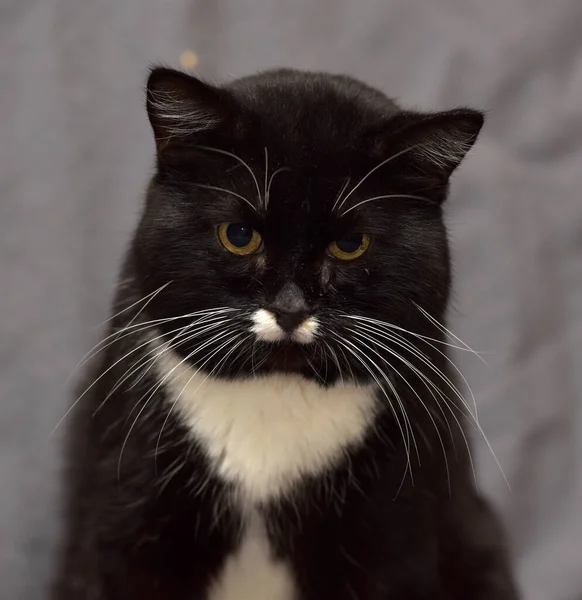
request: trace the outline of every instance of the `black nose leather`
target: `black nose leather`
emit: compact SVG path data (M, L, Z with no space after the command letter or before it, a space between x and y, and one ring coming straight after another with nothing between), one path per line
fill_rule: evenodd
M274 314L280 327L285 331L290 332L299 326L309 315L309 308L304 295L300 288L295 284L290 282L285 284L276 296L269 308Z

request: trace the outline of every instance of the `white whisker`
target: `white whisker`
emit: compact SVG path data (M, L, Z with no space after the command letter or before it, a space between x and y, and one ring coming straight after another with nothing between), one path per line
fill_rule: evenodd
M172 282L168 282L152 292L111 316L110 318L102 322L99 326L102 326L108 322L139 304L145 301L145 303L127 325L127 326L131 326L133 323L156 296ZM87 353L85 354L75 366L65 381L66 384L75 373L85 365L95 354L91 354L104 342L101 340ZM101 348L97 353L102 350Z
M351 348L338 336L332 333L336 341L355 357L357 361L361 364L372 377L385 397L391 410L401 434L405 449L407 459L402 481L399 490L406 476L406 472L410 472L411 480L414 482L410 457L410 435L407 427L405 431L402 425L390 398L375 374L364 360L365 356L355 347L357 351ZM384 380L388 382L388 378L383 374L382 370L379 370L382 375Z
M479 426L478 419L478 410L476 400L473 392L467 380L452 359L444 352L427 340L461 350L466 350L467 348L456 346L427 336L421 335L389 323L370 318L351 315L343 315L364 324L372 324L383 329L393 330L391 335L397 335L401 342L409 344L418 351L420 350L396 332L403 332L421 340L447 360L459 375L465 384L470 394L475 413L471 413L471 410L465 401L463 396L459 391L459 396L463 404L467 409L476 425ZM472 349L468 349L472 353L477 354ZM387 339L394 339L386 335ZM372 331L378 332L371 328Z
M340 190L332 208L332 214L335 210L337 205L341 200L341 198L345 190L349 184L352 178L348 177L343 185Z
M406 329L391 323L372 318L359 315L354 315L346 313L339 313L345 318L373 323L379 326L403 332L420 339L426 340L446 346L457 350L470 352L476 355L485 364L487 364L481 356L485 352L479 352L467 347L458 346L444 341L417 333Z
M160 441L166 424L170 416L181 396L192 380L200 371L216 354L220 352L231 343L237 339L243 334L237 334L234 338L230 338L211 354L193 373L172 403L168 411L159 433L156 445L155 456L157 456ZM194 396L201 387L220 367L237 348L253 336L249 335L245 338L244 338L235 344L220 360L203 379L193 393Z
M398 336L384 332L383 336L390 340L399 347L406 349L418 358L432 371L447 384L465 408L469 409L466 401L462 394L451 380L439 369L432 364L427 356L412 344L400 336ZM375 333L375 331L372 327L364 325L355 325L356 328L370 331Z
M94 411L93 416L98 413L107 401L124 382L136 372L144 367L148 362L152 363L141 374L138 378L128 389L134 389L143 379L154 365L160 356L155 354L157 347L145 353L116 383L96 410ZM178 333L169 342L163 345L165 347L162 353L167 353L175 348L207 333L229 321L229 319L224 319L210 324L204 323L197 329L194 329L189 325L175 329L169 332L168 335L178 330ZM151 343L163 337L167 334L162 334L150 339ZM155 355L149 358L150 354Z
M82 393L72 404L55 426L50 435L53 436L62 423L82 399L104 376L132 354L138 351L150 342L147 341L133 348L123 356L118 359L97 377ZM148 324L155 323L159 324L173 321L199 315L201 313L207 313L211 310L217 309L204 309L206 310L175 317L154 320L147 322ZM143 327L144 323L136 323L130 327L130 329L140 327L140 330L147 329L150 327ZM121 332L115 332L102 341L104 341L119 334ZM226 313L229 310L238 310L236 309L224 309ZM97 352L104 350L101 347ZM84 361L86 362L91 359L90 357ZM117 337L112 343L118 341ZM125 327L120 331L125 331Z
M381 195L370 198L363 200L352 206L340 214L340 217L342 217L361 206L373 201L384 199L396 198L413 199L424 201L438 206L438 203L422 196L406 194L390 194L386 195Z
M436 368L420 350L399 336L391 335L384 332L384 336L389 339L394 343L406 349L415 356L441 379L446 383L460 401L462 405L467 411L467 413L461 412L464 416L471 416L474 423L482 438L485 442L501 473L509 489L510 487L508 480L500 463L497 458L489 441L477 419L472 413L466 401L458 389L449 378ZM449 405L448 400L445 396L441 396L458 424L468 449L469 453L469 459L474 473L475 473L469 445L464 430ZM402 360L401 356L377 341L376 344L390 352L396 357ZM425 375L410 363L411 368L414 368L417 374L428 382L430 381ZM451 403L453 407L461 410L455 403ZM434 389L438 390L434 383L430 382ZM378 333L372 328L368 328L373 333ZM443 394L439 389L438 393ZM361 324L359 327L364 328Z
M268 183L266 190L266 205L267 207L270 199L270 191L273 179L279 173L286 171L290 171L292 170L288 167L281 167L274 171L270 177Z
M258 181L253 171L249 165L241 158L235 154L221 149L200 145L196 146L203 150L214 152L228 156L238 161L241 165L245 167L250 174L254 182L258 195L259 207L262 203L261 193Z
M349 198L370 176L376 171L385 165L399 157L404 154L414 149L416 146L413 145L402 150L384 160L380 163L374 167L363 177L360 180L348 193L338 207L338 211L340 211L342 207Z
M184 358L156 384L147 390L138 401L138 404L147 395L149 400L171 375L173 371L185 362L207 347L219 341L232 333L232 328L220 331L204 342L193 350ZM163 354L165 350L164 345L160 345L157 349L159 355ZM160 346L162 347L160 351Z
M215 186L208 185L204 184L195 183L194 186L197 187L229 194L236 197L244 202L249 206L250 206L253 211L258 212L256 207L247 199L240 194L231 190Z
M143 302L149 298L149 299L146 305L158 294L169 285L173 282L169 281L158 288L149 294L140 299L116 313L112 315L107 319L101 322L98 326L101 326L111 321L117 317ZM134 318L140 315L145 307L141 307L143 308L136 314ZM129 282L134 280L128 280Z
M155 319L130 325L126 325L118 330L114 331L96 344L89 352L85 354L80 363L75 370L78 370L98 354L118 341L128 336L165 323L188 318L193 318L202 315L209 315L214 316L214 313L218 314L224 312L236 311L237 309L226 307L221 307L214 309L206 309L174 317ZM112 342L107 342L113 338Z
M466 343L454 334L425 310L415 302L412 302L420 312L444 333L451 338L455 339L458 342L468 351L478 356L483 363L488 366L484 359L480 356L481 355L466 344Z
M159 389L177 368L207 346L218 341L231 333L229 330L220 334L218 334L198 347L190 353L157 382L153 389L146 391L136 403L136 406L144 402L136 417L131 425L122 445L118 462L118 480L120 480L121 466L122 456L130 436L136 424L151 400Z
M446 449L438 425L437 425L431 412L416 390L404 376L376 350L364 342L360 342L364 347L373 352L391 368L410 389L427 413L436 432L443 454L447 476L447 480L450 494L451 488L450 471L448 462ZM449 432L454 445L454 440L449 424L431 389L427 386L427 388L435 400L443 415L444 420L449 430ZM363 334L352 331L356 336L366 339L374 344L378 343L373 338ZM389 351L390 354L401 360L404 360L394 352ZM403 361L406 363L409 361Z
M170 322L174 320L181 319L190 318L197 315L197 313L190 313L192 314L166 319L158 319L144 323L140 323L130 326L126 326L103 339L88 353L83 357L82 361L77 368L77 370L81 368L101 352L130 335L136 334L155 327L155 326ZM209 322L213 320L222 318L221 313L224 311L220 311L216 314L207 312L199 319L187 325L192 326L202 321ZM175 329L170 332L178 330Z
M344 383L343 372L337 354L330 344L324 340L322 340L324 345L325 345L331 355L333 361L337 368L340 380L343 387Z
M268 204L268 171L269 167L268 156L268 150L266 146L264 148L265 160L265 164L264 187L263 200L265 211Z

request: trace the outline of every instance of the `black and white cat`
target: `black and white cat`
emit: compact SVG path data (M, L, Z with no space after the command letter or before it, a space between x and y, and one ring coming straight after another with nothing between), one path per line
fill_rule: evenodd
M468 412L453 377L443 322L450 286L449 254L441 210L450 177L478 136L484 117L469 108L431 114L403 111L381 93L349 77L284 70L267 72L215 88L183 73L157 67L147 85L147 108L157 144L157 170L148 188L144 213L123 267L109 336L101 344L98 362L79 403L71 441L67 539L54 596L55 600L511 600L517 597L497 520L474 489L468 448L462 425Z

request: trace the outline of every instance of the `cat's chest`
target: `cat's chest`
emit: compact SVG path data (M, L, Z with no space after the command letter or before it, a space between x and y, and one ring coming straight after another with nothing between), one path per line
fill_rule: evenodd
M218 576L209 589L207 595L207 600L295 600L297 596L297 587L289 564L285 561L276 559L270 546L262 519L255 513L249 517L239 546L233 554L227 557Z
M234 382L210 378L181 363L177 355L167 353L157 361L158 375L162 378L173 409L206 453L215 475L235 486L241 497L251 504L276 499L304 476L317 475L339 461L347 448L360 443L373 423L377 406L374 389L370 387L338 386L327 389L298 376L277 375Z

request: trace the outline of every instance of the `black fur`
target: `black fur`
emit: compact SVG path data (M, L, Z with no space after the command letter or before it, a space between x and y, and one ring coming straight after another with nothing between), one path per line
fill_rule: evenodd
M175 318L157 325L167 341L192 320L182 315L220 306L235 308L230 322L232 334L249 331L251 311L285 301L285 289L307 314L315 314L323 326L325 342L342 358L335 363L321 345L274 344L245 342L222 363L229 346L208 359L223 341L211 341L216 329L177 346L179 354L218 377L233 379L291 370L326 387L351 376L364 383L389 376L404 405L391 408L386 400L365 443L320 478L307 478L284 499L260 506L275 554L290 562L302 600L513 600L517 597L496 518L474 489L466 448L456 418L462 420L460 403L435 369L453 378L442 350L443 333L418 307L442 323L448 300L450 283L449 254L440 206L447 196L449 177L475 140L484 120L479 112L467 109L431 114L404 112L381 93L347 77L279 70L244 78L222 87L213 87L169 69L154 69L148 82L148 112L157 142L157 169L148 190L145 209L122 271L110 333L87 385L97 380L80 402L70 444L71 477L68 488L66 545L54 595L54 600L200 600L229 552L236 548L243 518L229 501L229 488L212 473L198 443L192 442L176 414L169 414L163 385L153 392L142 415L143 397L158 383L148 362L123 379L146 353L143 335L150 320ZM252 256L231 255L217 242L216 227L222 222L244 222L263 234L264 250ZM433 369L406 346L389 340L356 338L348 314L377 319L401 327L402 340L419 348ZM341 263L327 254L328 244L355 231L371 235L370 250L352 262ZM401 431L405 409L419 449L411 448L411 474L407 471L406 442ZM266 161L271 183L267 210L263 205ZM357 345L364 358L356 360L339 341ZM381 195L402 196L375 200L349 211L359 202ZM349 177L341 209L333 206ZM454 409L436 405L441 393ZM244 160L256 175L259 190L246 166L235 157ZM408 363L395 359L389 350L399 353ZM137 302L151 293L149 303Z

